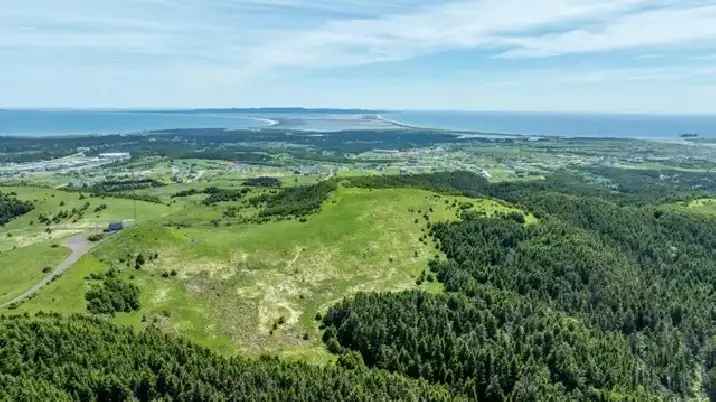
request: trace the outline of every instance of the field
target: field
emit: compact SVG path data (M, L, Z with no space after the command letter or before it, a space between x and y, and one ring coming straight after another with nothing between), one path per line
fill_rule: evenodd
M106 240L55 283L51 284L33 299L19 307L19 311L37 311L82 312L86 309L82 290L88 287L85 277L91 273L102 273L112 266L117 267L141 289L141 308L138 312L117 314L115 320L138 328L153 324L168 332L184 335L204 345L227 354L238 352L254 356L267 353L319 363L333 358L323 347L315 317L344 296L363 291L394 291L416 287L416 279L437 252L426 233L427 223L455 219L459 203L469 201L478 209L491 213L511 209L497 202L440 195L427 191L400 189L378 190L360 190L340 187L324 205L320 211L303 222L295 220L215 227L211 224L197 225L198 218L217 213L191 198L175 205L175 213L167 216L166 222L173 222L184 215L196 224L189 227L167 226L160 220L147 221ZM141 269L135 269L131 263L138 254L155 257ZM441 292L438 282L425 281L420 287L432 292Z
M34 210L8 223L0 229L0 305L10 301L38 282L69 255L70 251L64 244L65 240L78 233L99 233L112 221L124 221L131 223L135 213L135 204L137 217L148 221L163 217L171 212L171 208L160 204L111 198L81 198L80 193L68 192L36 187L3 187L2 191L8 193L16 193L19 199L32 201L35 206ZM41 217L54 217L61 211L77 211L84 208L84 211L56 221L50 220L45 223L41 222Z
M6 193L17 193L17 199L32 201L35 206L34 210L6 224L0 231L0 251L28 246L43 241L57 241L77 233L89 231L100 231L106 228L109 223L115 221L131 221L135 215L135 206L137 219L148 220L160 218L171 213L171 208L161 204L113 198L97 198L87 197L77 192L72 192L36 187L2 187L1 190ZM46 225L39 221L41 216L52 217L62 210L68 212L82 209L87 205L85 211Z
M48 272L43 272L43 269L52 267L69 255L69 250L55 243L45 241L29 246L10 250L0 253L0 304L8 302L39 281Z
M716 216L716 199L702 199L689 202L687 207L690 212L694 212L703 214L707 215Z
M688 201L680 201L666 204L662 207L668 210L672 210L684 212L707 218L712 218L716 217L716 199L712 198L704 198Z

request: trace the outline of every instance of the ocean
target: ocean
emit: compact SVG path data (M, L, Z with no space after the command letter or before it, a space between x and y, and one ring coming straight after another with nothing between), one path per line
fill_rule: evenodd
M98 135L138 133L147 131L178 128L220 128L235 129L264 127L269 126L272 122L246 115L240 115L224 113L195 113L116 111L82 110L0 110L0 136L29 136L36 137L66 135Z
M384 114L383 117L409 125L421 127L436 127L454 130L462 130L506 134L567 136L578 137L608 137L657 139L676 138L683 134L698 134L705 137L716 137L716 115L705 116L693 115L672 115L601 114L579 113L511 112L467 111L404 111Z
M230 110L116 111L84 110L0 110L0 136L104 135L109 134L135 133L174 128L214 128L237 129L272 127L322 131L354 129L379 129L391 127L391 122L409 126L489 133L529 135L550 135L584 137L617 137L663 139L676 139L683 134L696 134L706 137L716 137L716 115L706 116L690 115L634 115L571 113L460 111L367 111L363 115L356 110L349 113L338 113L334 110L321 111L313 110L282 112L254 109L250 110ZM378 113L383 120L377 119Z

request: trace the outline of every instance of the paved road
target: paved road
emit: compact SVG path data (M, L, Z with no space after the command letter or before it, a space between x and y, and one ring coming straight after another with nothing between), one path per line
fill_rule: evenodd
M65 242L65 246L71 249L71 254L55 268L56 269L47 275L39 282L20 295L8 302L0 304L0 308L3 308L11 304L20 302L36 293L44 286L51 282L56 277L60 275L73 265L83 256L88 253L92 246L83 233L70 238Z

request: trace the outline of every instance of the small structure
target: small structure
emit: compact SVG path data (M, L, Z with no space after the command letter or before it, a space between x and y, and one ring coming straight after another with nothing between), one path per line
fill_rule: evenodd
M116 232L121 230L125 227L124 226L122 222L110 222L106 230L108 232Z

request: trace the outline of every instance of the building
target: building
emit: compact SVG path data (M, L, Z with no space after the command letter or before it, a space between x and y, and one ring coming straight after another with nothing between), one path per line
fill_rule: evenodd
M108 232L116 232L121 230L125 227L124 226L122 222L111 222L108 226L106 230Z

